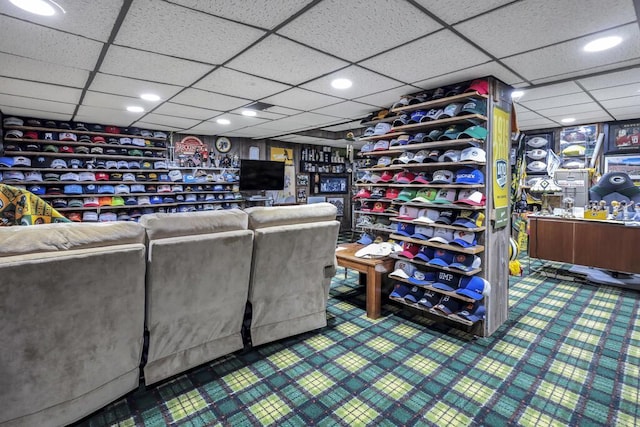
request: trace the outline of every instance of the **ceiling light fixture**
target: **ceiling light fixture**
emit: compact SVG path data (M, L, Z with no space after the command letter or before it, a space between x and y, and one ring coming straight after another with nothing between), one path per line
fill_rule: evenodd
M344 78L337 78L339 79L334 79L331 83L331 87L338 89L345 89L349 88L353 85L352 84L351 80Z
M223 125L229 125L231 123L230 120L222 118L216 120L217 123Z
M150 93L140 94L140 98L147 101L158 101L160 100L160 96L153 94Z
M622 38L617 36L609 36L611 37L606 37L594 40L586 44L583 49L587 52L596 52L605 50L616 46L622 42Z
M11 3L20 8L28 12L39 15L44 16L52 16L56 14L55 6L63 13L67 12L58 4L52 0L10 0Z
M524 91L520 90L514 90L511 94L511 98L513 99L517 99L521 98L524 94Z
M145 111L143 107L137 106L130 106L126 107L127 111L136 113L140 113Z
M257 112L253 110L243 110L242 113L242 115L250 117L255 117L257 114Z
M576 119L574 118L565 118L560 120L562 121L560 122L565 123L572 123L576 121Z

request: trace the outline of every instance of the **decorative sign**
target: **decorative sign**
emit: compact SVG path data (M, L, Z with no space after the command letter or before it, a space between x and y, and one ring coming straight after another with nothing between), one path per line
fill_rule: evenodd
M509 113L495 106L493 110L492 135L491 139L493 156L493 203L495 211L495 228L502 228L507 226L509 222L509 213L508 209L509 191L507 184L509 169L508 163L510 144L510 135L509 128L510 118Z
M176 143L175 148L175 154L178 155L184 154L185 155L191 155L203 152L208 151L206 145L198 138L194 136L186 136L180 141Z
M285 162L286 165L293 165L293 150L291 149L280 148L276 147L271 147L271 160L276 161Z

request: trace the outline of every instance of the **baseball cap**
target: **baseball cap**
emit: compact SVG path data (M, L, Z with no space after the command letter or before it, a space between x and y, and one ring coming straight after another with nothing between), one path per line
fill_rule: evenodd
M456 174L455 182L459 184L484 184L484 175L479 169L473 168L465 167L467 168L462 168L457 171Z
M443 295L437 305L432 308L439 311L448 316L449 315L460 311L464 304L463 301L457 299L448 295Z
M98 216L97 212L91 211L84 211L82 217L82 221L85 222L97 222L98 220Z
M99 206L111 206L112 204L112 197L108 196L98 197Z
M68 207L83 207L83 200L81 199L75 198L73 199L69 199L68 202Z
M433 255L432 259L427 263L430 265L434 265L444 267L448 267L453 260L453 253L444 249L438 248L434 248Z
M117 220L117 216L116 213L112 212L104 212L99 215L99 221L104 222L112 221L116 221Z
M454 176L454 174L452 171L444 169L440 169L442 170L438 170L433 173L431 183L434 184L452 184Z
M86 207L96 207L100 206L99 201L97 197L87 197L83 199L83 206Z
M397 188L391 187L386 189L384 197L385 199L394 200L397 198L400 192L401 191Z
M373 151L381 151L388 150L389 148L389 141L387 140L378 140L374 145Z
M416 218L419 211L419 208L414 207L410 206L402 205L399 210L399 214L397 218L397 219L406 220L412 220Z
M476 91L480 94L484 95L488 94L488 81L483 79L476 79L471 82L469 86L465 91L466 92Z
M428 111L422 119L423 122L435 120L439 120L444 112L444 109L440 108L433 108Z
M129 194L130 192L130 187L127 185L123 184L119 184L115 186L115 194Z
M403 236L408 237L412 235L414 233L415 229L415 225L410 223L400 222L397 223L396 231L395 233Z
M453 239L449 243L461 246L465 248L476 246L477 240L476 233L468 231L456 230L453 234Z
M149 196L139 196L138 199L138 205L150 205L151 203Z
M423 142L431 142L436 141L443 135L444 131L441 129L435 129L431 131L423 138Z
M484 279L480 277L476 276L471 276L469 277L464 277L460 280L459 287L456 291L457 294L465 296L471 298L475 300L482 300L485 289L488 289L488 282Z
M484 319L486 312L485 305L480 303L476 301L474 304L467 305L462 307L460 311L455 312L456 315L462 318L470 321L474 323Z
M455 220L451 225L461 226L467 228L476 228L482 226L484 219L484 214L479 211L463 210L458 212L458 214Z
M459 288L461 277L458 275L450 272L444 271L439 271L435 280L432 285L434 288L446 291L454 291Z
M404 242L402 246L402 251L397 254L401 256L411 259L413 259L420 249L420 247L418 244L410 242Z
M438 218L436 219L435 223L449 225L454 221L456 217L456 213L452 210L442 210L438 213L440 214Z
M366 188L361 188L358 192L353 198L353 199L366 198L370 198L371 194L370 190L369 190Z
M400 278L407 279L412 276L417 269L417 267L411 263L403 260L399 260L395 262L395 263L393 272L389 274L389 277Z
M461 125L452 125L446 129L444 133L441 134L438 138L438 140L454 140L459 138L459 135L466 129Z
M51 163L51 168L58 169L66 169L67 167L67 162L61 159L53 159Z
M108 173L100 172L96 173L95 174L95 180L108 181L110 178Z
M478 256L471 254L460 253L456 253L453 257L453 259L449 266L449 267L458 269L459 270L467 272L479 268L481 264L481 260Z
M411 199L411 202L427 203L431 203L436 197L438 190L434 188L423 188L418 191L413 199Z
M424 225L416 225L414 231L414 233L409 237L417 239L426 240L430 239L434 234L435 231L433 227L428 226Z
M44 195L45 193L45 187L43 186L33 185L28 188L28 192L29 191L34 194L39 195Z
M475 114L486 115L486 104L484 100L473 99L469 99L462 107L457 115L470 114Z
M61 141L77 141L77 136L76 134L67 132L62 132L64 133L59 133L58 138Z
M417 303L422 297L424 292L422 288L417 286L413 286L405 296L404 298L406 302L413 303Z
M376 165L372 167L386 167L390 165L392 161L392 158L388 156L381 156L378 160Z
M383 213L388 206L388 203L380 202L376 202L373 207L372 210L372 212L379 213Z
M438 161L441 162L457 162L460 160L461 150L450 149L446 151L439 157Z
M415 257L415 258L423 261L428 263L433 257L434 255L434 248L427 245L423 245L418 253Z
M433 199L431 203L438 204L449 204L454 202L456 197L456 190L448 188L441 188L437 193Z
M422 110L416 110L411 113L410 118L408 122L408 124L413 124L421 122L421 119L426 116L426 111Z
M427 308L431 308L438 304L438 303L440 299L440 295L429 289L425 289L422 298L417 303Z
M4 179L7 180L17 180L21 181L25 179L24 173L20 171L5 171L4 174ZM47 179L47 174L45 174L45 181L51 180L53 179ZM57 179L54 180L59 180L59 175Z
M476 147L468 147L460 152L459 161L469 161L486 162L486 153L483 149Z
M360 239L355 242L358 243L365 245L368 245L372 243L373 243L373 238L366 232L361 235Z
M414 178L411 182L412 183L429 184L430 180L430 178L427 172L419 172Z
M414 222L426 224L433 224L439 218L440 214L439 210L427 208L422 208L424 209L420 209L417 215L417 218L415 218Z
M81 185L75 184L68 184L70 185L65 185L63 189L64 194L74 195L78 195L83 194L83 188Z
M410 158L409 159L409 163L422 163L428 156L429 158L429 151L425 150L421 150L417 152Z
M5 138L22 138L24 134L22 131L15 129L11 130L8 130L5 135Z
M398 183L407 184L408 184L412 182L415 178L415 174L409 171L403 171L395 175L394 181Z
M465 130L458 135L458 138L463 139L466 137L477 139L485 140L487 136L487 129L483 127L478 125L474 125L465 129Z
M51 164L52 160L50 157L41 156L37 156L32 163L34 167L41 168L49 168Z
M457 198L454 203L459 204L466 204L474 206L484 206L486 202L485 195L479 191L474 190L470 189L461 189L458 193Z
M400 298L404 298L405 296L409 291L410 290L408 286L398 283L396 283L392 291L389 296L391 297Z
M383 197L385 193L385 189L382 187L375 187L371 189L371 194L369 197L369 198L374 199L378 199L383 198Z
M407 188L403 188L398 195L396 199L398 200L407 202L411 200L415 197L417 193L416 189Z
M60 175L60 180L65 181L79 181L79 174L77 173L72 172L68 172Z
M375 125L373 135L381 135L386 133L390 131L391 129L391 124L387 123L379 123Z
M448 244L454 240L454 234L453 230L438 227L433 230L433 236L428 239L429 242L433 242L437 243Z
M409 151L405 151L398 157L394 159L393 159L392 163L395 164L405 164L409 163L410 160L414 158L415 154L414 153Z
M451 118L456 116L462 109L464 104L460 103L452 103L444 107L442 114L438 117L441 118Z

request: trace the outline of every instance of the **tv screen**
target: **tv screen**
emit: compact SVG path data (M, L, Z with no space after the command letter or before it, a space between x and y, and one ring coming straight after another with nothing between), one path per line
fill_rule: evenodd
M241 160L239 178L240 180L239 185L240 191L276 190L282 190L284 187L284 173L285 163L276 161L248 160Z

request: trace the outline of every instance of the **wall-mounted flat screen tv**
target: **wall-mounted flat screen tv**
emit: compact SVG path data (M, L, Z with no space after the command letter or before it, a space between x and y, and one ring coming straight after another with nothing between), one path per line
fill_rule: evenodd
M280 190L284 189L284 173L285 163L276 161L250 160L241 159L239 178L240 179L239 186L240 191Z

